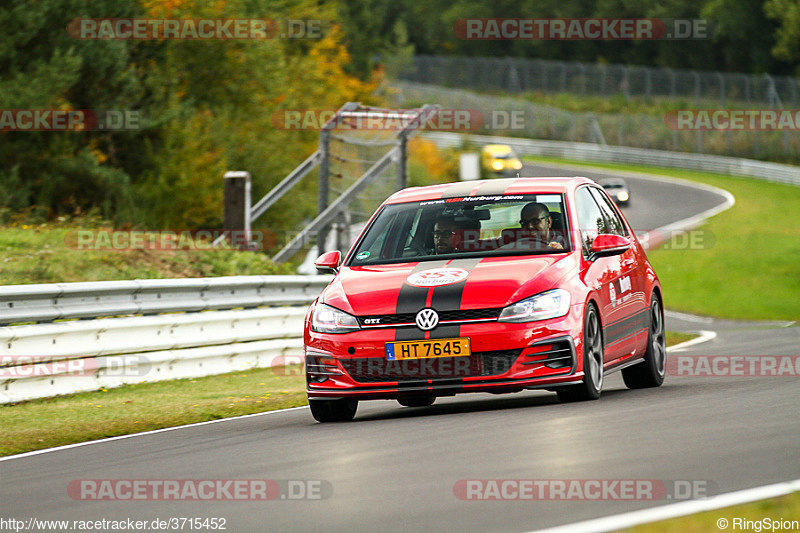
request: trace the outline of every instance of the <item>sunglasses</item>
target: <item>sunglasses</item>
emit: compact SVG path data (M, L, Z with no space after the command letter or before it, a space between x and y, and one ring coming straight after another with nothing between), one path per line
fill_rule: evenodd
M544 217L540 217L529 219L522 219L519 221L521 225L525 226L526 225L532 225L537 224L541 221L547 220L550 216L546 216Z

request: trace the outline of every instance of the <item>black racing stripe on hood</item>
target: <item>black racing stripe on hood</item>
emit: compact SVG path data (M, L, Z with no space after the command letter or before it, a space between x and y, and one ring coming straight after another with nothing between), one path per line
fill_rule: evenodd
M469 277L456 283L434 288L431 303L431 307L439 312L450 310L457 310L461 308L461 300L463 292ZM431 331L430 338L451 338L460 336L460 325L457 324L453 325L442 325L438 326ZM481 260L481 258L467 258L463 259L457 259L447 264L447 267L460 268L471 272Z
M427 296L430 289L426 287L415 287L404 282L399 292L395 312L398 314L411 313L415 314L426 306ZM419 340L424 339L424 332L415 327L413 328L396 328L395 340L399 341L406 340ZM447 264L448 260L439 260L435 261L421 262L411 270L411 274L430 269L443 267Z

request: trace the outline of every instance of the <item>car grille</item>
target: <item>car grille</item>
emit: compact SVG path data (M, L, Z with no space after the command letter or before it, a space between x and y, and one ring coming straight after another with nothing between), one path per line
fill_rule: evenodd
M502 309L500 308L491 308L487 309L458 310L446 311L439 311L439 321L463 321L481 319L497 319ZM361 326L383 326L395 324L415 324L416 313L401 313L397 314L358 316L357 319Z
M356 381L363 383L394 381L401 382L422 381L427 382L428 379L445 379L449 378L457 380L464 377L501 375L508 371L519 356L522 350L510 350L477 352L468 357L444 357L424 359L414 359L399 361L388 361L382 358L339 359L339 361L350 376Z

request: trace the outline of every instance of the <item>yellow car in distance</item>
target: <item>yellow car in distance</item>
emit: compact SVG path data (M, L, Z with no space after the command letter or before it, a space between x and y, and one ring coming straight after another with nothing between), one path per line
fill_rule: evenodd
M481 165L484 177L514 177L522 168L522 164L519 158L512 148L508 145L502 144L491 144L483 146L481 154Z

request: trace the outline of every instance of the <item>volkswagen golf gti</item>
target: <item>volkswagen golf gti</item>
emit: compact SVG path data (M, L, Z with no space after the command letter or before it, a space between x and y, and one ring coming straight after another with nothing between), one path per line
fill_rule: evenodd
M619 370L628 388L658 387L664 381L666 352L661 287L656 274L628 222L603 188L589 178L522 178L452 183L405 189L393 194L378 208L346 256L335 250L318 257L316 267L336 273L334 278L310 307L305 319L304 346L308 397L312 414L320 422L352 420L361 400L392 399L408 407L432 405L437 397L470 392L511 393L533 388L554 391L561 401L591 400L599 398L605 374Z

